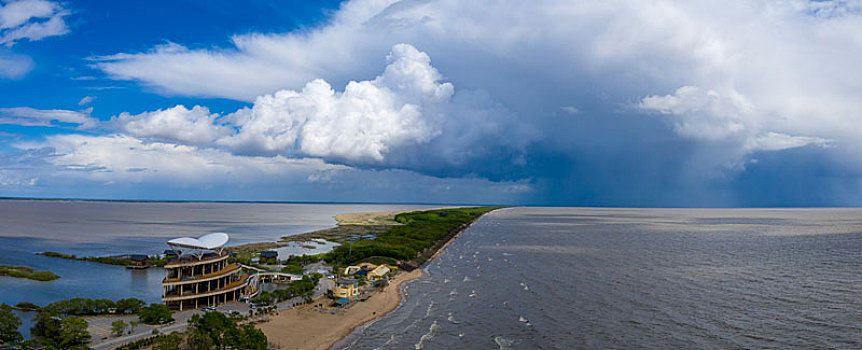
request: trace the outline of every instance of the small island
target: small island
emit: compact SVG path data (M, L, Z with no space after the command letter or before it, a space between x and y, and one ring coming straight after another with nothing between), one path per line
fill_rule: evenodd
M31 267L21 266L16 266L0 265L0 276L5 276L19 278L25 278L37 281L53 281L61 277L49 271L37 271Z
M135 267L136 262L144 262L145 267L153 266L162 267L168 259L157 255L151 256L136 254L130 254L104 257L92 256L80 257L73 255L50 251L36 253L36 255L70 260L85 261L111 265L130 267Z

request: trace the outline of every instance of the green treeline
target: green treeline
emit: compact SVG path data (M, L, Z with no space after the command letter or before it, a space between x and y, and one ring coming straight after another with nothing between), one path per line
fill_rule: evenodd
M117 350L136 350L141 349L164 350L204 350L227 349L266 350L269 344L265 334L250 324L240 325L241 317L233 316L229 317L219 312L207 312L203 316L196 314L190 317L188 330L184 332L173 332L169 334L159 335L135 341L118 347Z
M38 338L24 342L25 346L29 343L39 343L47 346L48 349L89 349L86 343L90 341L91 336L87 329L88 327L88 322L82 318L74 316L68 316L64 317L60 314L53 310L41 309L33 320L34 326L30 329L31 335Z
M133 314L137 313L146 305L144 301L136 298L128 298L115 301L108 299L73 298L56 301L42 307L32 303L26 302L20 302L14 307L21 310L38 311L44 311L52 314L81 316L86 315L121 314Z
M393 226L373 239L359 241L352 244L352 254L349 244L340 245L325 255L325 261L341 265L349 265L373 257L387 257L402 261L413 259L423 251L434 246L439 241L477 219L484 214L501 207L473 207L412 212L395 215L395 220L403 225Z
M93 256L87 257L80 257L73 255L49 251L36 253L38 255L63 259L94 262L111 265L128 266L131 264L131 260L126 258L112 257L97 257ZM148 263L152 266L163 267L168 259L157 256L148 256Z
M38 281L51 281L59 278L59 276L49 271L37 271L32 268L24 266L14 266L0 265L0 276L6 276L18 278L25 278Z

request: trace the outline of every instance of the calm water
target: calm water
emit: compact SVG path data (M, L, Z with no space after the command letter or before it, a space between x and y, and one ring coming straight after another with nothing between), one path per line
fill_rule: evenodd
M692 348L862 348L862 210L807 209L801 210L625 210L561 208L514 208L497 211L485 216L451 244L440 257L426 266L427 276L406 285L407 298L399 309L366 328L361 337L353 337L352 349L451 349Z
M422 205L342 205L243 203L142 203L63 201L32 201L0 200L0 265L22 265L51 271L61 276L57 281L41 282L0 276L0 303L15 304L22 301L34 302L41 305L62 299L78 297L119 299L134 296L149 302L159 302L164 271L156 267L141 271L128 270L122 267L44 257L33 253L50 250L82 256L102 256L131 253L158 254L168 247L164 244L168 239L183 236L197 236L213 232L228 232L231 237L230 245L252 242L271 241L285 236L333 226L335 222L333 216L340 213L430 208Z

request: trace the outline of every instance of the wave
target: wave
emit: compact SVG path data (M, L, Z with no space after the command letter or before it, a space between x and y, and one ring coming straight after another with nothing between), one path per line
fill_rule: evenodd
M501 336L498 336L494 338L495 343L498 345L500 350L505 350L512 349L512 345L514 344L514 341L505 338Z
M426 343L434 338L434 335L439 327L437 322L435 319L429 328L429 331L420 338L419 342L414 345L415 349L418 350L424 349Z

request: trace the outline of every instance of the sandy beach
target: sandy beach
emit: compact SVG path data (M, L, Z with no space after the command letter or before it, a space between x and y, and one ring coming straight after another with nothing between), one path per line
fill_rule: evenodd
M282 312L268 322L255 325L265 333L271 343L276 345L276 349L328 349L341 339L349 335L355 328L392 311L399 305L401 300L400 287L402 283L421 277L423 273L421 269L417 269L411 272L400 272L384 290L375 294L364 302L358 302L348 309L339 311L334 315L327 312L322 312L315 309L314 305L321 303L328 305L330 301L325 298L320 298L311 305L306 305Z
M395 221L395 216L402 213L417 211L417 209L406 209L404 210L373 212L344 213L335 215L334 218L339 225L399 225L401 224ZM454 208L456 206L440 206L438 207L424 208L420 210L428 210Z

